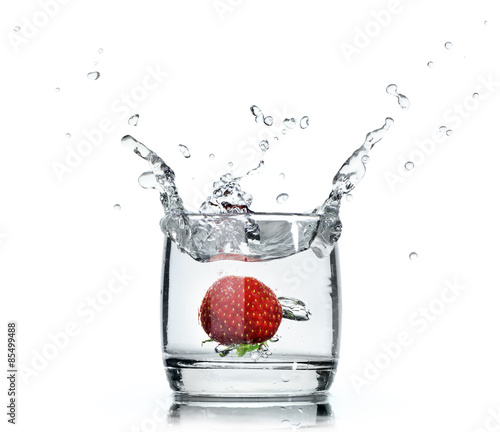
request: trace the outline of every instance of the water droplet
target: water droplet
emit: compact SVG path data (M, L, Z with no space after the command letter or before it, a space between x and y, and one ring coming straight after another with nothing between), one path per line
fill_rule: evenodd
M289 382L290 380L290 376L287 374L282 374L281 376L281 380L284 382Z
M252 105L250 108L251 111L255 118L256 123L257 122L259 122L263 121L264 117L264 116L261 110L256 105Z
M287 130L285 129L283 129L282 132L283 135L286 135L287 134Z
M58 88L57 86L55 89L56 92L59 92L60 90L59 86Z
M210 160L212 160L216 157L215 156L214 154L210 154L209 157Z
M411 252L409 256L410 260L414 261L415 260L418 258L418 254L415 252Z
M397 87L395 84L391 84L387 86L386 91L389 94L397 97L398 101L398 103L402 109L408 109L410 105L410 101L409 100L406 96L402 94L397 92Z
M264 123L268 126L272 126L273 124L273 117L271 116L266 116L264 119Z
M96 60L94 63L94 66L97 66L98 64L98 63Z
M119 204L115 204L113 207L114 210L116 211L120 211L121 209L121 205Z
M232 169L234 164L232 163L234 162L229 161L227 165L228 169Z
M368 155L364 155L364 157L363 155L361 159L362 161L362 162L366 164L367 163L370 161L370 157Z
M283 180L285 179L285 174L284 173L280 173L279 176L280 179Z
M346 200L349 202L351 202L353 199L353 195L351 194L347 194L346 196Z
M71 134L70 133L66 133L66 135L65 135L67 139L70 139L71 138Z
M20 30L20 26L16 26L14 29L15 32L18 32Z
M98 49L98 53L101 54L103 52L103 48L99 48L101 49Z
M447 131L447 127L445 126L440 126L439 128L439 132L444 133L448 132Z
M135 114L128 119L128 124L132 126L137 126L139 119L139 114Z
M447 50L448 50L452 49L453 45L451 41L450 43L449 41L444 44L446 45L444 45Z
M293 370L297 370L298 364L297 362L293 362L292 369Z
M488 21L484 21L484 22L485 27L488 23Z
M434 62L433 61L429 61L427 64L428 67L431 68L434 66Z
M87 74L87 78L91 80L95 80L99 79L100 75L101 74L97 71L95 71Z
M300 127L303 129L307 128L309 125L309 117L307 116L303 116L300 121Z
M189 158L191 155L189 150L185 145L179 144L178 147L180 151L183 155L185 158Z
M451 136L453 133L454 132L450 129L449 128L446 132L446 133L447 136Z
M282 193L277 196L276 200L278 204L282 204L288 200L289 196L289 195L285 193Z
M290 129L294 128L296 124L296 120L293 118L287 118L283 120L283 124L286 128Z
M479 98L479 94L476 92L477 93L473 93L472 98L477 100Z
M407 161L409 162L406 162L404 166L407 171L409 171L413 169L414 167L414 163L411 161Z
M269 150L269 144L267 140L262 140L259 144L260 149L265 152L265 151Z

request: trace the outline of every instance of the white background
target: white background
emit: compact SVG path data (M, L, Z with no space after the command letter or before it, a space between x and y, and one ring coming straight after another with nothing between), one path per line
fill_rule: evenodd
M22 1L5 4L0 18L1 42L0 273L2 327L10 320L18 321L18 364L25 372L18 383L18 430L96 431L163 430L175 426L168 423L169 391L161 363L159 302L162 238L158 225L162 210L154 192L141 190L136 179L147 167L119 143L122 136L130 133L157 151L176 172L178 184L187 206L194 208L205 187L233 161L239 175L258 162L257 141L263 129L254 122L248 107L255 103L267 113L310 117L310 128L286 135L268 151L265 174L244 186L255 197L254 210L308 211L326 198L334 173L370 130L380 127L388 115L396 121L384 140L374 148L365 178L341 211L344 229L340 244L344 307L341 361L330 400L336 421L327 427L340 431L473 431L486 425L492 430L500 428L499 360L498 189L500 86L500 15L494 0L468 2L419 0L338 2L318 1L131 1L65 1L43 13L42 1ZM115 271L134 277L98 311L91 315L88 297L102 297ZM82 150L89 133L95 141L84 156L60 174L69 152ZM392 82L412 101L409 110L402 110L385 89ZM382 344L393 347L402 331L411 341L388 361ZM153 69L163 73L151 91L139 88ZM279 192L288 192L291 199L280 207L273 201ZM176 146L181 143L189 147L192 157L185 160ZM455 297L444 291L450 283L463 289ZM401 166L412 158L416 167L407 174ZM138 126L127 125L128 117L140 113ZM443 124L454 132L446 138L437 131ZM91 70L102 74L96 82L85 77ZM423 319L419 308L431 306L430 315ZM104 121L111 132L94 132ZM54 351L52 337L59 337L60 348ZM443 293L454 300L446 305L440 298ZM125 108L123 94L136 106ZM413 250L420 256L413 262L408 257ZM276 420L268 426L290 427ZM451 51L443 48L446 41L454 43ZM234 428L252 428L247 421ZM69 326L74 336L62 336ZM367 371L376 362L383 367Z

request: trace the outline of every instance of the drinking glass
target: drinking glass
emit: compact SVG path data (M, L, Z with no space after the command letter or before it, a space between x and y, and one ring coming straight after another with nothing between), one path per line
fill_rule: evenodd
M310 247L321 219L317 214L253 213L245 214L188 215L192 223L212 226L210 235L205 235L201 248L211 242L219 247L216 254L193 258L167 236L165 236L162 296L162 342L164 367L171 387L177 394L195 396L236 397L283 397L325 394L332 384L337 367L340 335L340 284L337 245L326 258L318 258ZM273 292L281 306L282 318L275 335L257 348L243 353L234 347L220 344L205 332L200 320L200 309L208 289L217 281L228 277L233 277L262 283ZM242 304L242 317L250 310L249 304ZM248 231L248 219L252 222L254 229Z

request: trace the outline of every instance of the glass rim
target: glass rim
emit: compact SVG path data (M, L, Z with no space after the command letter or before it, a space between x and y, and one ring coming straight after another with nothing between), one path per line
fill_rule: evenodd
M216 219L235 218L248 217L255 218L270 219L274 218L276 219L291 218L315 219L319 220L321 217L321 215L317 213L284 212L253 212L231 213L204 213L186 212L185 214L188 218L197 219L209 218Z

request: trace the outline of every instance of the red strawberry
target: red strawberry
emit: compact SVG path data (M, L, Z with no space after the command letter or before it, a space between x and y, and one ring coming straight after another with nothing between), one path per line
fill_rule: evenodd
M253 277L225 276L216 281L208 290L203 300L199 313L199 320L205 332L215 341L223 345L246 344L253 344L262 343L274 336L281 322L282 316L282 307L273 291L263 283Z

